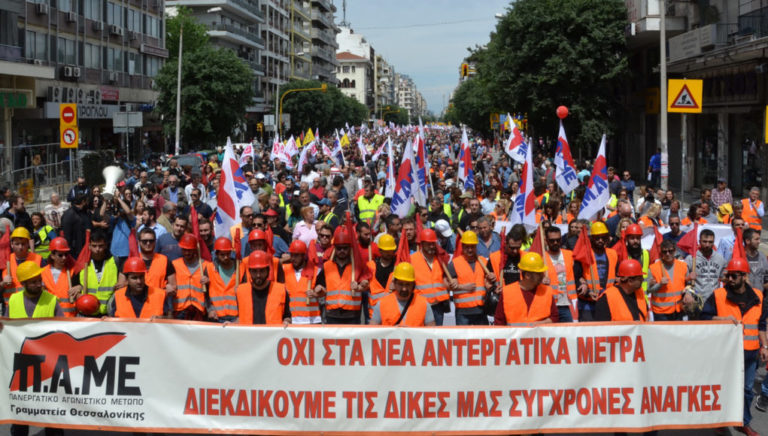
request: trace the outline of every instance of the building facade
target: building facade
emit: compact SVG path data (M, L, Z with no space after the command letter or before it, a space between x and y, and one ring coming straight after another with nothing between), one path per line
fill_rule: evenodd
M396 104L395 83L395 72L393 66L388 63L381 55L375 55L374 65L375 99L375 112L380 119L386 107Z
M369 95L369 90L371 86L372 76L372 65L370 61L364 57L348 52L342 52L335 55L339 65L336 72L336 76L339 81L339 88L345 96L351 97L364 104Z
M342 68L342 74L337 73L340 85L343 88L342 82L345 77L339 56L346 57L352 56L365 59L367 62L363 65L365 77L364 83L355 82L357 89L355 93L357 100L368 107L372 113L376 108L375 75L374 63L376 55L373 47L366 39L363 35L355 33L351 27L341 25L339 34L337 38L339 47L337 51L337 60L339 60Z
M338 64L335 54L339 46L336 40L336 36L340 31L339 27L334 24L334 15L336 8L330 0L311 0L311 30L312 44L311 55L312 59L311 70L311 79L318 80L329 83L336 84L337 82L335 74Z
M261 32L262 38L265 42L265 48L262 52L262 63L265 67L265 75L262 79L262 87L265 97L265 103L270 113L274 113L276 102L279 97L278 93L279 87L288 82L290 69L290 14L289 9L291 0L261 0L261 10L265 17L265 24L261 26Z
M289 52L290 61L289 72L289 79L306 80L311 79L312 57L312 21L311 2L308 0L289 0L289 6L288 10L290 17L289 21L290 25L289 32L290 45Z

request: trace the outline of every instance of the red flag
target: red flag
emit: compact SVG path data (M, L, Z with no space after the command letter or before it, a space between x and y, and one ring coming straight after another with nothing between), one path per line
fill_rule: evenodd
M581 232L572 252L573 259L581 263L584 269L588 269L594 263L594 259L590 241L586 228L583 226Z
M458 236L456 240L456 247L453 255L454 259L461 256L463 253L463 246L461 242L461 235L456 235Z
M9 263L11 250L10 249L10 237L11 231L9 225L6 225L5 231L0 240L0 268L5 268L8 261Z
M86 236L84 244L74 265L72 269L72 274L77 274L81 271L87 266L90 261L91 254L90 251L90 229L86 229Z
M397 251L396 256L396 263L406 262L410 263L411 262L409 246L407 240L406 234L406 230L404 228L401 233L401 237L399 242Z
M742 229L739 226L736 230L736 236L733 248L732 258L741 258L746 259L745 246L744 246Z
M137 257L140 255L137 238L136 229L132 228L128 239L129 249L129 257Z
M275 252L275 250L273 247L274 235L271 226L267 225L266 228L265 232L267 240L267 252L270 256L274 256Z
M211 254L206 244L200 235L199 230L199 224L198 215L194 205L190 205L190 219L192 227L192 234L196 237L200 251L200 255L203 260L210 261L212 260Z
M308 278L310 282L314 279L315 275L315 271L317 267L317 253L316 248L315 241L311 241L308 250L307 249L306 263L301 273L302 276Z
M527 251L530 252L534 252L542 256L544 251L543 248L543 242L541 238L542 230L538 227L533 240L530 246Z
M677 245L679 249L692 256L695 256L698 249L697 237L698 229L698 223L695 223L693 229L687 233L678 241Z
M355 278L357 282L370 279L372 275L364 259L363 250L359 242L354 224L351 218L351 212L347 210L345 220L345 226L352 238L351 252L350 255L353 256L355 268Z
M315 265L319 265L328 260L329 260L330 256L329 254L331 250L327 250L324 254L328 254L328 259L320 259L318 256L316 241L312 240L308 246L307 255L308 263L311 261Z
M506 227L502 227L501 235L500 260L498 270L500 275L499 279L503 279L503 273L505 264L507 259L506 248Z
M421 220L421 216L418 212L415 215L415 227L417 242L421 242L419 239L422 231L423 229L423 224Z
M235 241L233 241L233 248L235 252L235 259L239 262L242 258L242 249L241 240L240 227L235 228Z
M624 233L622 231L622 236L617 243L610 247L615 250L617 254L617 263L620 263L628 258L628 254L626 246L626 242L624 237Z
M649 252L649 259L650 263L654 263L658 259L661 257L660 246L663 240L663 236L654 225L654 232L655 234L653 244Z

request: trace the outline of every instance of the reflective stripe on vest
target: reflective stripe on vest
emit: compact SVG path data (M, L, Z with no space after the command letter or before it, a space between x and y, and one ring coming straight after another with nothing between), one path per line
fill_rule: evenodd
M556 295L564 293L566 294L569 300L577 300L577 295L575 281L573 270L573 264L572 252L569 250L561 249L562 259L564 264L566 279L566 283L563 284L559 283L559 278L554 265L548 252L545 252L544 258L547 265L547 273L550 280L549 286L552 288Z
M392 293L381 299L380 304L380 312L382 325L387 326L402 325L414 327L424 326L424 321L427 310L431 310L427 301L424 297L414 295L410 305L407 309L406 314L399 324L396 324L401 315L400 305L397 299L397 294Z
M265 320L267 325L280 325L283 321L284 306L286 294L285 286L281 283L271 282L269 287L265 310ZM240 324L253 325L253 312L252 287L250 283L245 283L238 286L236 291L238 308L239 312L238 321Z
M99 300L100 304L98 314L103 315L107 315L107 303L114 293L114 288L117 283L118 277L118 272L114 257L110 257L109 259L105 260L102 269L102 276L99 282L93 261L90 262L84 270L80 272L79 278L81 284L86 283L87 285L86 293L93 295ZM87 284L85 280L87 274Z
M315 284L315 277L310 284L308 277L301 276L297 282L296 277L296 272L291 263L282 264L285 280L285 287L289 295L289 307L292 318L310 318L308 322L318 322L321 315L318 298L307 298L307 292L308 288L313 288Z
M212 264L208 262L206 274L209 278L209 300L212 306L212 309L218 318L229 317L238 317L237 299L235 292L236 277L235 272L230 276L229 281L225 284L216 267Z
M633 321L634 319L622 295L621 294L623 291L616 287L611 287L606 290L604 297L608 304L612 322L613 321ZM639 289L635 291L635 296L639 312L639 321L643 322L647 320L647 310L644 293Z
M333 261L328 261L324 263L324 270L327 290L326 299L326 305L327 309L359 310L361 306L361 292L351 292L351 275L352 267L350 263L345 267L343 275L339 275L337 264Z
M457 308L469 308L482 306L486 290L485 285L485 274L481 266L477 262L488 262L485 258L478 256L475 265L474 271L462 255L457 258L453 259L453 263L456 273L459 285L474 283L475 287L472 291L455 290L453 293L454 299L454 303Z
M384 201L384 197L379 194L375 194L370 200L363 196L358 197L358 202L359 216L361 220L372 220L374 219L379 208Z
M35 246L34 252L42 257L42 258L47 259L50 254L49 247L50 241L48 238L48 233L54 230L50 225L44 225L42 228L35 232L38 236L40 243Z
M12 281L12 285L10 287L3 289L3 294L4 302L7 307L11 295L24 290L24 289L20 282L17 280L16 269L19 263L15 253L11 253L9 261L10 267L10 273ZM26 257L25 261L31 261L36 262L40 266L42 261L42 257L34 252L29 252Z
M133 318L148 319L154 316L164 316L164 304L166 296L165 290L154 287L148 287L146 299L138 316L135 312L132 302L126 294L128 288L124 287L116 291L114 296L115 308L115 317L120 318Z
M610 248L605 249L607 260L608 260L607 271L608 275L605 288L601 288L600 284L599 275L596 264L591 267L586 269L583 273L583 277L588 285L589 289L594 289L602 291L614 285L615 281L615 274L618 258L616 251ZM592 272L594 269L596 277L592 279ZM590 299L588 296L583 298Z
M58 281L54 281L51 269L52 265L47 265L43 270L41 275L45 289L46 290L58 298L59 305L65 317L75 317L77 314L74 302L70 302L68 292L70 288L70 281L67 277L67 270L62 270L59 275Z
M521 323L529 323L544 320L551 317L551 309L554 299L554 292L551 287L544 285L538 285L536 289L532 300L529 306L527 305L519 281L503 287L503 307L507 325L518 325Z
M682 297L685 286L685 279L688 269L686 263L680 260L674 260L673 273L673 277L670 278L663 263L660 259L650 266L649 271L656 283L660 283L663 278L669 279L669 283L660 287L658 291L651 293L650 298L651 307L654 313L665 314L674 314L682 311Z
M200 312L205 312L205 290L201 282L202 275L210 263L206 261L202 261L201 267L197 268L192 275L183 258L179 258L172 262L176 273L177 283L177 290L173 301L174 305L174 311L180 311L194 305Z
M393 274L390 272L387 282L385 286L381 285L376 278L376 270L377 266L375 261L368 261L367 263L369 270L373 274L369 281L370 293L369 316L373 317L373 310L380 300L389 294L392 287Z
M47 318L55 316L55 309L57 300L55 296L46 291L43 291L40 296L36 304L32 315L30 316L27 314L24 303L24 292L18 292L13 294L9 300L8 311L8 317L12 319L35 318Z
M437 258L434 258L431 265L427 262L422 252L420 251L411 255L411 262L415 271L415 290L416 294L426 298L431 305L448 300L450 296L443 281L443 272L442 267Z
M717 311L717 316L722 317L732 316L736 319L742 322L743 330L743 346L745 351L758 350L760 347L758 335L758 323L762 311L763 293L757 289L753 289L759 299L759 304L754 305L742 316L741 310L738 305L733 303L727 299L727 292L725 288L719 288L714 291L715 300Z
M753 206L749 198L746 198L741 200L743 208L742 216L751 228L758 230L762 230L762 220L757 211L761 204L762 204L760 200L757 200L756 205Z

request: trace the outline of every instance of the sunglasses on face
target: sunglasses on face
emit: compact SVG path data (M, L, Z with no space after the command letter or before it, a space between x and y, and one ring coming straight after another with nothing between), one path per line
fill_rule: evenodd
M148 244L155 243L156 240L154 239L143 239L139 241L143 244Z
M744 275L741 273L727 273L726 272L725 277L729 279L734 279L742 277Z

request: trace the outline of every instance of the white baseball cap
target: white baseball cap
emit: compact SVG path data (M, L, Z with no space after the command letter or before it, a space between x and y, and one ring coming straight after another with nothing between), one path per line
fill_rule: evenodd
M452 236L453 232L451 228L449 223L444 219L440 219L435 222L435 231L439 232L442 236L447 238Z

